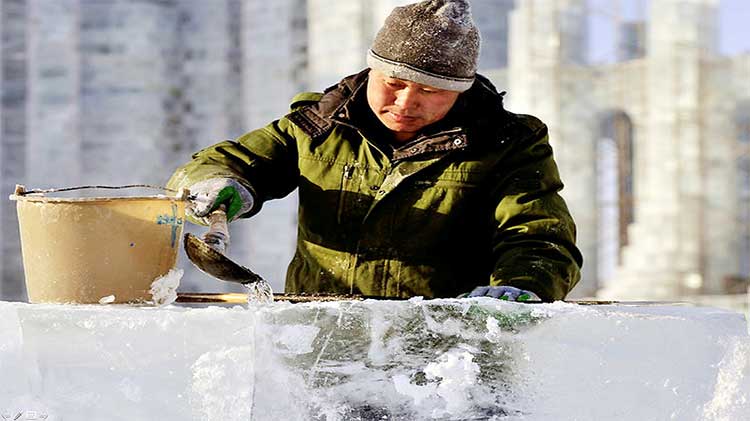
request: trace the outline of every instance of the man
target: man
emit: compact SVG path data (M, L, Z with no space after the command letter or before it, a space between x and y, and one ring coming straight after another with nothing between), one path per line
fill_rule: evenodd
M487 295L510 300L525 300L535 295L545 302L564 298L580 278L581 256L575 245L575 226L559 191L562 187L543 123L533 117L511 113L503 109L502 98L488 80L476 73L480 37L471 17L468 3L463 0L429 0L394 9L379 32L366 59L370 68L346 78L323 94L305 93L294 97L291 113L234 141L221 142L195 154L193 160L177 170L168 185L173 188L188 187L198 198L190 213L198 221L223 203L230 221L255 215L266 200L280 198L299 188L299 223L296 253L288 269L285 290L290 293L347 293L391 297L454 297L471 291L470 296Z

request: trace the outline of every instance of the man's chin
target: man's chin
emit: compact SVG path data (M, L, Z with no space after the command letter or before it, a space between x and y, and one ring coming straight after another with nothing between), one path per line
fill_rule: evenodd
M410 124L400 123L391 121L387 121L384 125L390 130L394 132L415 133L421 128L418 124Z

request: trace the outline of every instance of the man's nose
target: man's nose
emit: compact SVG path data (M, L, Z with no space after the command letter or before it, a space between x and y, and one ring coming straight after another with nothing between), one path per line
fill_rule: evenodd
M396 92L395 95L396 98L394 102L398 106L402 109L414 109L418 107L419 101L418 92L414 89L407 87Z

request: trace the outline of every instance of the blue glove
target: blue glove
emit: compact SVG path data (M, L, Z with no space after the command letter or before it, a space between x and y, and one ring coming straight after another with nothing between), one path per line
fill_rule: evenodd
M509 286L478 286L468 294L468 297L488 296L501 299L502 300L524 302L522 301L539 300L538 296L532 292Z
M252 209L254 202L253 197L249 190L237 181L229 178L213 178L193 184L189 188L192 205L188 207L187 211L197 219L203 219L222 204L226 206L227 221L230 222L240 217Z

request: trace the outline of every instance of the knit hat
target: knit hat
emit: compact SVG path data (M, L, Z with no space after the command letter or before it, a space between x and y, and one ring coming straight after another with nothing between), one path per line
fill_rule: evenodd
M368 66L392 77L408 80L437 88L461 92L470 88L474 80L479 55L480 39L479 33L472 19L470 6L467 0L428 0L393 9L376 37L367 57Z

